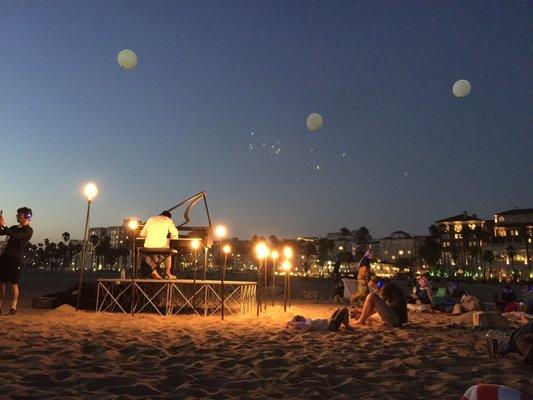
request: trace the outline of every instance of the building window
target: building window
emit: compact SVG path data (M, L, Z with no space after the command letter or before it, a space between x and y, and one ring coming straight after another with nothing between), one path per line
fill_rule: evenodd
M476 224L470 224L468 225L471 230L475 230L476 226Z
M455 234L455 239L462 239L462 234L458 233Z
M462 231L462 226L461 224L457 224L455 225L454 226L454 231L458 233Z
M497 228L495 231L496 236L501 237L505 237L506 235L506 230L503 228Z

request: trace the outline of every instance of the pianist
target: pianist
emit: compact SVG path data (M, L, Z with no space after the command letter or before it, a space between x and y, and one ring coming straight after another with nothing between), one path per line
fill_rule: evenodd
M154 216L148 219L141 232L140 236L145 238L144 247L147 248L169 248L169 234L171 239L178 239L178 232L171 218L171 213L168 211L164 211L158 216ZM157 271L158 266L161 262L161 260L156 263L151 257L146 256L145 260L151 268L151 277L154 279L163 279ZM165 279L176 279L171 270L171 257L169 256L164 258L165 270Z

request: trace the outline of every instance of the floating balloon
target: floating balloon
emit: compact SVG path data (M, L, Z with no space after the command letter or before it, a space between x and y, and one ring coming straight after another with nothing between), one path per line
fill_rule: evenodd
M323 118L320 114L316 113L312 113L307 117L306 124L308 129L313 132L318 130L319 129L323 126Z
M136 53L131 50L127 49L122 49L119 53L117 57L117 61L120 67L126 70L130 70L136 67L138 63L138 58L136 54Z
M457 97L460 98L467 96L470 93L471 89L471 85L469 81L465 80L460 80L456 82L455 82L452 89L453 94Z

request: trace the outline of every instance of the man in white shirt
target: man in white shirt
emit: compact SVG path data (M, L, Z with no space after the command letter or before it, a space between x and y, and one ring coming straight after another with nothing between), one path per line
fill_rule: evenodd
M171 218L171 213L168 211L163 211L160 215L149 218L141 231L140 236L145 238L144 248L169 248L169 241L168 236L173 239L178 239L178 232ZM158 265L160 262L156 263L151 257L147 256L145 260L150 266L152 270L151 275L153 279L162 279L157 270ZM176 276L172 275L171 270L171 257L169 256L164 259L165 267L165 279L176 279Z

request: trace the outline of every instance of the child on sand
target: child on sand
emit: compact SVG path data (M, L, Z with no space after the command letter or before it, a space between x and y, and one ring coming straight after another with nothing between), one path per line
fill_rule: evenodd
M349 311L347 307L336 309L329 319L314 319L306 318L301 315L295 315L291 320L287 322L287 326L291 328L305 332L310 331L333 331L337 332L343 323L346 329L350 329L349 322Z

